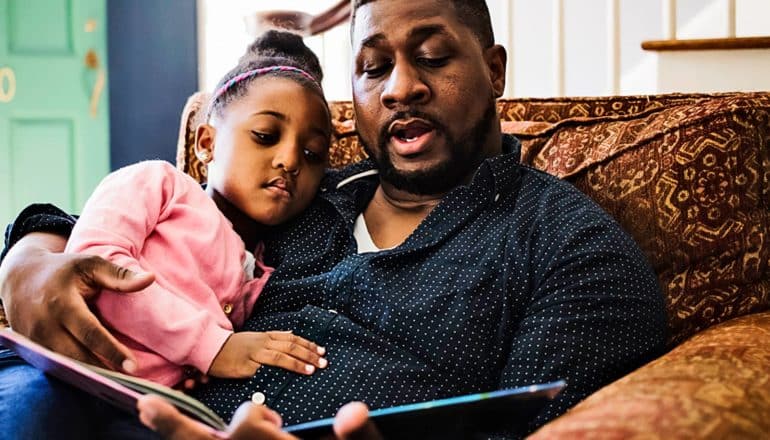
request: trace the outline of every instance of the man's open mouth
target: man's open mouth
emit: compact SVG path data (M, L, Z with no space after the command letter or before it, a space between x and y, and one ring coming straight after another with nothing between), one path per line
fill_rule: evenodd
M389 129L389 133L394 146L395 153L404 156L413 156L424 152L428 149L430 141L434 138L435 130L433 125L426 121L421 119L398 120L390 125Z

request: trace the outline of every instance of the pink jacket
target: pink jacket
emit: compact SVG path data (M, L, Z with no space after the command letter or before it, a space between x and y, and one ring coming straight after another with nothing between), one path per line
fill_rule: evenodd
M183 366L190 365L205 373L230 335L249 315L272 270L261 262L261 245L255 252L257 263L264 271L263 276L249 281L244 270L245 248L232 226L197 182L164 161L147 161L117 170L102 181L87 202L67 244L66 252L94 254L132 270L154 272L157 281L141 292L123 293L105 290L94 300L98 315L119 340L133 350L137 357L139 370L137 375L170 386L183 379Z

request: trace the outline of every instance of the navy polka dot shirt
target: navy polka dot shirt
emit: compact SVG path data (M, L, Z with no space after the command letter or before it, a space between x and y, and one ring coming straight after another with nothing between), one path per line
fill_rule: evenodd
M196 396L227 419L244 400L260 400L281 413L287 425L331 416L346 402L359 399L376 408L564 379L569 385L528 427L512 427L511 435L528 432L558 415L599 388L661 353L665 339L665 307L655 276L636 244L607 214L570 184L520 164L518 140L504 135L504 154L484 161L470 184L451 191L400 247L359 255L353 232L354 221L370 200L379 182L376 175L355 176L374 167L368 160L329 175L315 201L302 216L274 231L267 243L266 261L277 268L242 331L290 330L327 348L328 367L308 377L266 366L249 380L214 379L196 392Z

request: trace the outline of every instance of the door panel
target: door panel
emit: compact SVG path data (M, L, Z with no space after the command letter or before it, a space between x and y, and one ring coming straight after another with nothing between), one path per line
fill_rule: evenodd
M108 115L105 0L0 0L0 98L10 87L2 78L2 71L12 72L15 80L15 95L7 103L0 99L0 159L5 162L0 167L0 226L8 222L22 208L32 202L51 202L70 212L79 212L88 195L109 169L109 134Z
M50 55L71 55L73 51L71 21L71 1L65 0L8 0L9 52L18 55L34 53ZM39 11L46 11L41 15L37 15Z
M72 206L75 200L73 192L74 186L72 161L74 154L73 139L73 122L66 120L53 120L32 119L28 120L10 120L10 137L11 145L25 145L25 148L12 149L10 155L10 163L14 164L11 174L10 186L16 190L12 194L11 206L18 206L20 201L48 200L59 206ZM42 176L25 170L38 169L49 170ZM54 186L49 182L58 182Z

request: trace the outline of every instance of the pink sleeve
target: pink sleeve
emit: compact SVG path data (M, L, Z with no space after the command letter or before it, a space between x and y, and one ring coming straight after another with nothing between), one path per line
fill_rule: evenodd
M88 200L68 242L66 251L98 255L116 264L135 271L152 271L151 268L142 268L138 260L145 241L159 222L163 221L164 211L190 185L181 173L165 162L153 161L136 164L116 171L103 180ZM102 291L95 303L103 319L114 329L178 365L192 365L205 373L232 331L219 325L207 310L189 301L185 296L191 292L172 292L155 283L140 292L126 293ZM169 253L173 259L173 249Z

